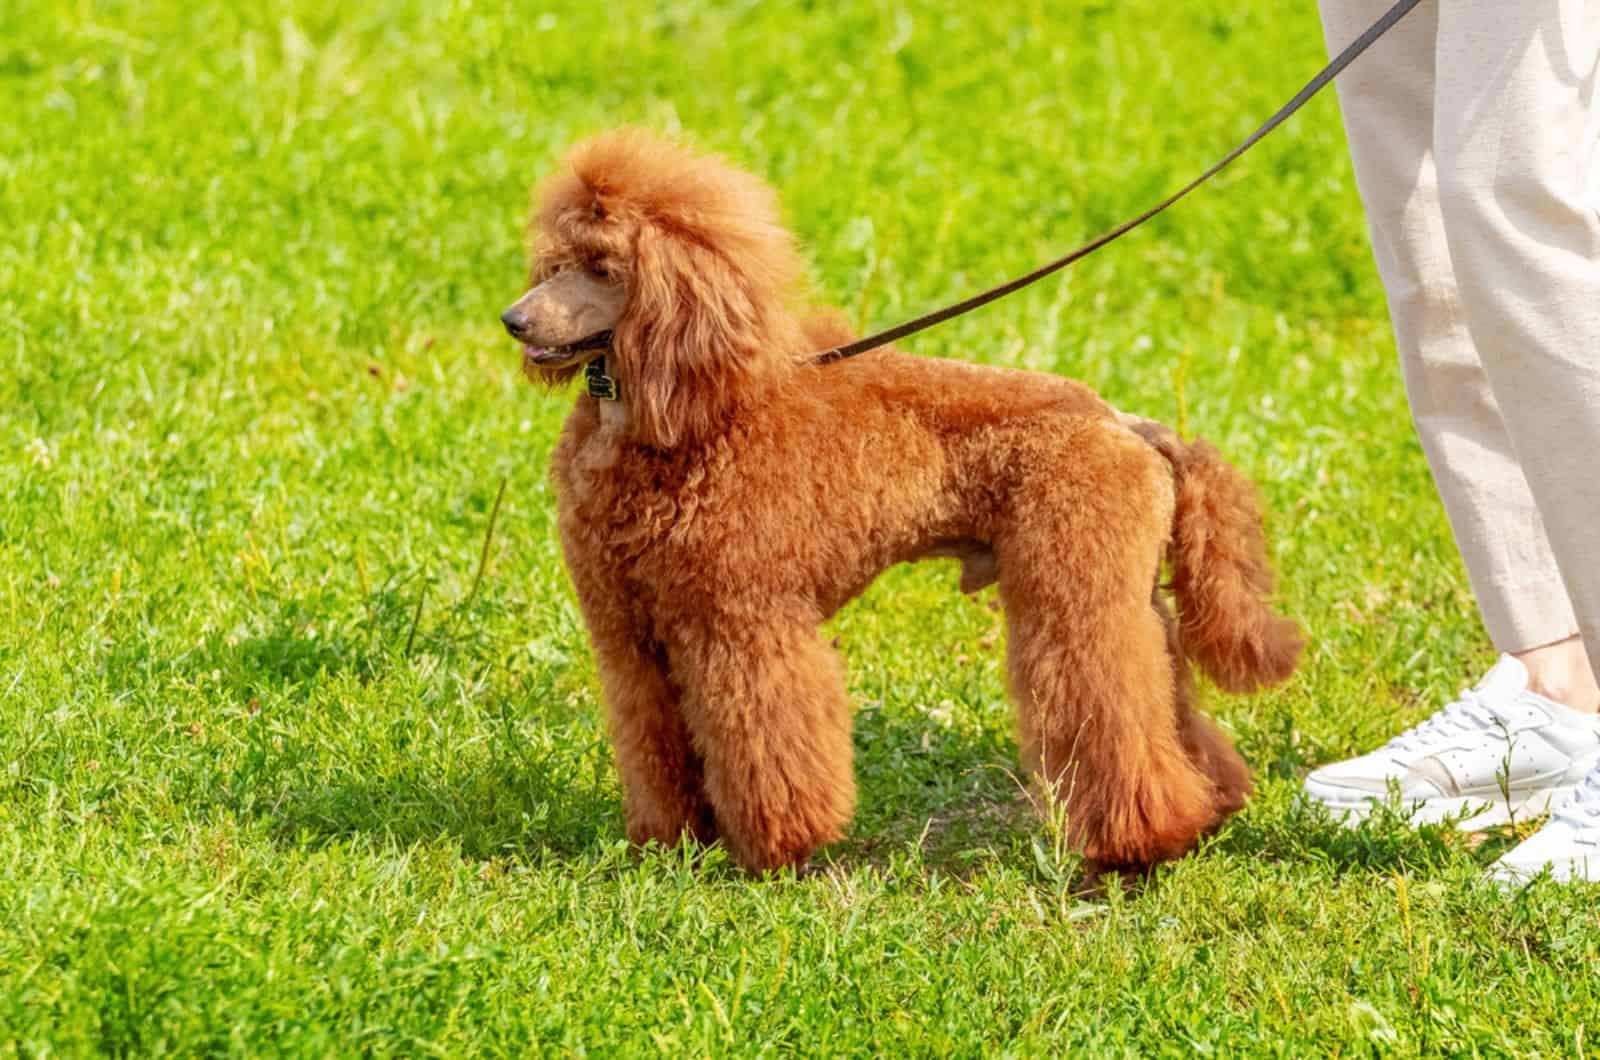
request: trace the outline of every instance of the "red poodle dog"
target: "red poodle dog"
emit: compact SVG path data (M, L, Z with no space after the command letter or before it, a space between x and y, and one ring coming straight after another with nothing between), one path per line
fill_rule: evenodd
M1144 866L1182 853L1244 803L1250 773L1225 736L1194 707L1186 659L1194 659L1225 689L1246 691L1290 676L1303 643L1295 624L1268 610L1271 579L1253 487L1205 444L1186 444L1157 424L1121 415L1081 384L1061 378L884 351L821 367L813 353L849 337L835 317L797 314L800 264L769 188L733 166L637 131L616 131L581 143L542 192L534 219L533 288L503 316L531 378L554 384L587 375L553 457L562 545L596 651L632 841L718 838L752 871L799 864L842 833L853 812L851 714L842 664L817 627L891 565L937 555L961 559L964 591L997 581L1009 628L1008 672L1026 765L1064 802L1073 839L1100 866ZM1166 558L1179 616L1172 618L1156 583Z

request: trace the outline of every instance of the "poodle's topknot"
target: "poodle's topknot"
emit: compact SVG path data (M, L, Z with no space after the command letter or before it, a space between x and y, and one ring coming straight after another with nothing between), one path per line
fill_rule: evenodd
M661 234L693 244L733 263L761 289L788 294L797 284L801 270L793 239L781 222L778 196L764 181L717 155L703 152L640 128L622 128L603 132L577 143L568 153L561 173L545 187L538 221L546 231L568 229L574 216L597 220L613 218L626 224L656 228Z
M794 313L801 271L793 240L780 222L776 195L764 182L726 162L637 128L605 132L578 144L540 196L535 228L534 281L569 263L597 267L626 285L628 305L614 329L607 366L624 390L630 429L635 439L663 448L709 436L733 419L739 407L788 375L807 347Z

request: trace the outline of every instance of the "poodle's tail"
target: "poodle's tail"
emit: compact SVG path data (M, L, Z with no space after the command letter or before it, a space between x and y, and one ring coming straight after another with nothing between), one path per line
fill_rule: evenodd
M1148 440L1171 463L1177 484L1170 558L1182 649L1224 690L1243 693L1282 682L1293 674L1306 641L1295 621L1275 613L1269 605L1275 579L1267 555L1261 507L1253 484L1211 445L1200 440L1185 444L1173 431L1155 422L1123 416L1123 421Z

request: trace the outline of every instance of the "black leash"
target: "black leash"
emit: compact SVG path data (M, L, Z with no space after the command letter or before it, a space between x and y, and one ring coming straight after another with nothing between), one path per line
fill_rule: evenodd
M968 298L845 345L832 348L815 355L815 363L828 364L865 353L988 304L1036 282L1076 262L1149 221L1211 179L1289 119L1415 7L1421 0L1397 0L1393 7L1325 67L1303 89L1238 146L1194 180L1153 207L1069 253L1026 274Z

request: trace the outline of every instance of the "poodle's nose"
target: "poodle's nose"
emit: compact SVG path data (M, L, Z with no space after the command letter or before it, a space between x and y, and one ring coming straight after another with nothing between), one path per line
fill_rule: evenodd
M509 334L514 337L519 337L521 333L527 326L527 318L514 306L502 313L501 320Z

